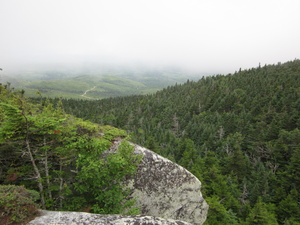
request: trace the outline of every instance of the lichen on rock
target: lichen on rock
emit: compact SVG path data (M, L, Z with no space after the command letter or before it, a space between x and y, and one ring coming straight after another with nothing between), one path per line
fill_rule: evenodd
M135 177L131 180L127 181L131 188L132 192L131 196L137 199L137 204L140 208L142 214L147 215L186 221L195 224L203 224L206 219L208 209L208 205L202 196L201 190L201 183L195 176L185 169L177 164L141 146L133 144L135 149L135 154L142 154L143 157Z

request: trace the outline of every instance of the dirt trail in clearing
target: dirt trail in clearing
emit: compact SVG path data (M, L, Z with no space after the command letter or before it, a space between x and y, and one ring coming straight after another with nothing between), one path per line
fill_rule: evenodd
M96 87L95 85L94 87L85 91L81 96L84 97L91 98L87 96L84 96L90 91L94 90Z

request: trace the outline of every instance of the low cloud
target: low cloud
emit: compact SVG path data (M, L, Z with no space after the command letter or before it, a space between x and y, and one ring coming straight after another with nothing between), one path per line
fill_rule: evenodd
M240 67L244 68L255 67L259 64L283 62L299 57L300 49L300 32L298 28L300 2L295 0L240 1L236 0L224 1L220 0L204 1L194 0L186 1L180 0L150 1L130 0L126 1L116 0L107 1L101 0L95 0L85 1L81 0L69 1L47 0L43 1L35 0L11 0L2 2L0 10L0 25L1 29L0 44L0 57L1 67L11 64L42 63L83 63L87 62L144 63L151 65L174 65L202 72L233 72Z

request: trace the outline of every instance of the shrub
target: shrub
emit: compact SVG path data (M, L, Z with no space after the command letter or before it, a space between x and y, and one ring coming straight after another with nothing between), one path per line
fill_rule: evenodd
M35 202L39 197L38 192L31 190L27 190L24 186L6 185L0 185L0 224L25 224L29 221L36 215L38 211L38 207Z

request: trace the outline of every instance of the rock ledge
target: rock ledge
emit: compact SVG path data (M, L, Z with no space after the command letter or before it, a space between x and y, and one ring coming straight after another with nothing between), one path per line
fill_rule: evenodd
M79 212L65 212L49 211L41 210L39 216L26 225L191 225L190 223L168 219L163 219L158 217L148 216L144 216L140 215L136 216L109 215L104 215Z

